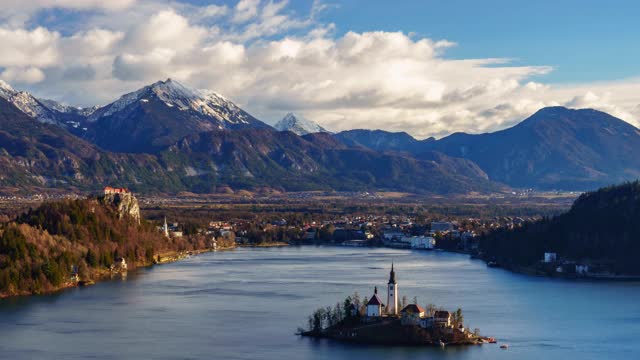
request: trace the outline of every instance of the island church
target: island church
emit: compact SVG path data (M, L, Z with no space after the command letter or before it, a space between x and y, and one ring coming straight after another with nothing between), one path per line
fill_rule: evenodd
M378 295L377 287L374 288L374 293L370 300L368 301L366 311L368 317L379 317L386 313L388 315L398 315L398 285L395 276L394 265L392 264L387 289L387 306L384 304Z

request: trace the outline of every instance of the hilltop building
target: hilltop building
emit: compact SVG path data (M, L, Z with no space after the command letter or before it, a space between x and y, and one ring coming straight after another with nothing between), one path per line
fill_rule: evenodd
M126 194L131 192L126 188L114 188L109 186L105 186L103 190L104 191L104 195L121 194Z

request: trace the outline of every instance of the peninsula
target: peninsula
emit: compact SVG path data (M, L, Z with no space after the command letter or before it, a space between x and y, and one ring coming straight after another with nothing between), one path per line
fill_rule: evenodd
M234 242L221 237L218 241L205 233L186 236L174 232L170 235L165 221L164 233L153 223L146 220L141 216L138 200L128 189L105 187L102 193L85 199L63 200L47 202L18 216L10 222L0 224L0 298L21 295L44 294L75 286L89 284L102 279L118 275L125 275L128 271L139 267L178 260L190 254L236 246Z

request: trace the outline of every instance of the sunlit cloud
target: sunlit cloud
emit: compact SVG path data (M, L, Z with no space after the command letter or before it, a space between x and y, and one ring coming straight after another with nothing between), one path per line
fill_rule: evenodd
M417 137L441 136L458 131L478 132L491 131L510 126L544 106L594 107L611 113L637 126L640 119L639 91L640 79L606 83L549 85L537 78L555 70L549 66L514 65L508 58L449 59L446 51L457 45L454 39L431 39L401 32L348 32L337 36L334 24L319 22L317 15L326 5L316 0L308 14L296 14L289 10L287 1L243 0L232 6L213 4L198 6L179 2L133 1L98 2L68 1L41 1L7 2L15 18L6 17L0 25L0 77L15 87L29 90L40 96L79 105L103 104L149 83L170 77L195 87L214 90L233 100L261 119L273 123L292 110L334 131L356 128L378 128L393 131L406 131ZM75 25L73 33L64 33L41 26L27 26L18 20L53 6L87 13L82 22Z

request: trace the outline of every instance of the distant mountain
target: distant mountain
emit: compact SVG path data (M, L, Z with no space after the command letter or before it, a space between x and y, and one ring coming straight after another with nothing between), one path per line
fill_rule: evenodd
M316 123L312 121L299 116L297 116L292 113L288 113L285 117L275 124L275 128L280 131L290 131L300 136L310 134L312 133L329 132L321 126Z
M61 127L51 124L43 124L25 114L12 104L0 97L0 186L6 189L15 188L25 189L46 188L57 188L95 190L108 183L136 185L138 189L160 189L174 187L181 182L179 176L167 170L154 157L141 154L115 154L102 151L94 145L73 135Z
M603 112L588 109L574 110L561 107L544 108L514 127L496 132L476 135L456 133L439 140L432 139L418 140L403 132L394 133L380 130L352 130L331 134L317 124L288 113L277 125L279 132L252 116L227 99L211 91L191 89L169 78L120 97L116 102L97 108L74 108L49 100L38 99L25 92L17 91L0 81L0 96L17 114L7 121L0 148L20 154L22 163L27 165L33 153L58 160L47 169L31 169L20 165L4 176L23 176L27 168L32 179L41 184L57 183L58 179L79 185L102 177L136 179L141 186L170 183L169 190L197 188L207 192L218 186L275 186L282 189L313 188L312 182L320 188L375 188L449 192L459 185L460 192L499 188L496 183L523 188L574 190L587 190L640 177L640 129ZM85 167L76 177L71 169L63 159L79 158L75 163ZM209 147L202 146L195 152L188 144L210 138ZM406 178L416 180L411 184L397 174L398 169L404 169ZM142 174L131 172L123 173L124 168L137 169L146 167ZM434 171L433 179L426 177L425 168ZM42 150L54 138L54 149ZM36 127L38 123L52 124L52 128ZM203 155L219 157L205 162ZM21 129L16 121L30 124ZM151 168L155 179L139 180L151 175ZM112 172L102 169L109 162ZM362 162L352 160L356 153ZM446 187L439 181L451 181ZM185 163L173 162L179 158ZM134 154L151 154L146 157Z
M55 124L67 128L79 128L82 120L91 109L76 108L60 104L52 100L39 99L27 92L23 91L17 91L4 81L0 80L0 97L15 106L25 114L42 123Z
M492 133L473 135L462 133L454 134L429 144L428 149L440 151L450 156L468 159L476 163L488 174L490 179L517 187L529 187L549 189L587 190L640 177L640 130L628 123L603 112L589 109L575 110L559 107L548 107L540 110L530 117L512 128Z
M119 184L141 192L162 193L175 193L181 191L204 193L220 192L224 189L275 189L285 191L312 190L334 190L355 191L390 190L426 193L457 193L501 190L500 186L487 180L487 175L469 161L434 153L432 158L421 160L403 154L385 154L362 148L350 148L335 140L330 134L316 133L301 137L289 132L278 132L268 128L220 129L188 135L156 154L122 154L107 152L53 124L43 124L28 116L0 97L0 187L25 189L54 188L96 190L106 184Z
M432 138L420 141L405 132L390 132L382 130L374 130L356 129L345 131L335 134L336 139L349 146L357 146L379 151L401 151L413 153L417 153L425 151L425 144L436 140Z
M288 191L315 190L391 190L424 193L465 193L473 191L498 191L502 187L486 179L487 175L469 160L453 159L443 154L433 153L430 159L418 160L407 154L386 154L367 149L347 147L327 134L317 133L301 137L289 132L276 132L263 129L242 129L238 130L216 130L186 137L160 155L163 162L171 163L174 171L189 174L193 188L200 192L214 192L221 184L237 188L249 188L270 187Z
M211 91L188 88L174 80L169 79L165 81L160 81L131 93L124 95L116 101L94 111L87 119L88 130L85 137L103 148L110 151L140 153L154 153L166 148L185 136L215 129L267 128L271 127L255 118L230 101Z

